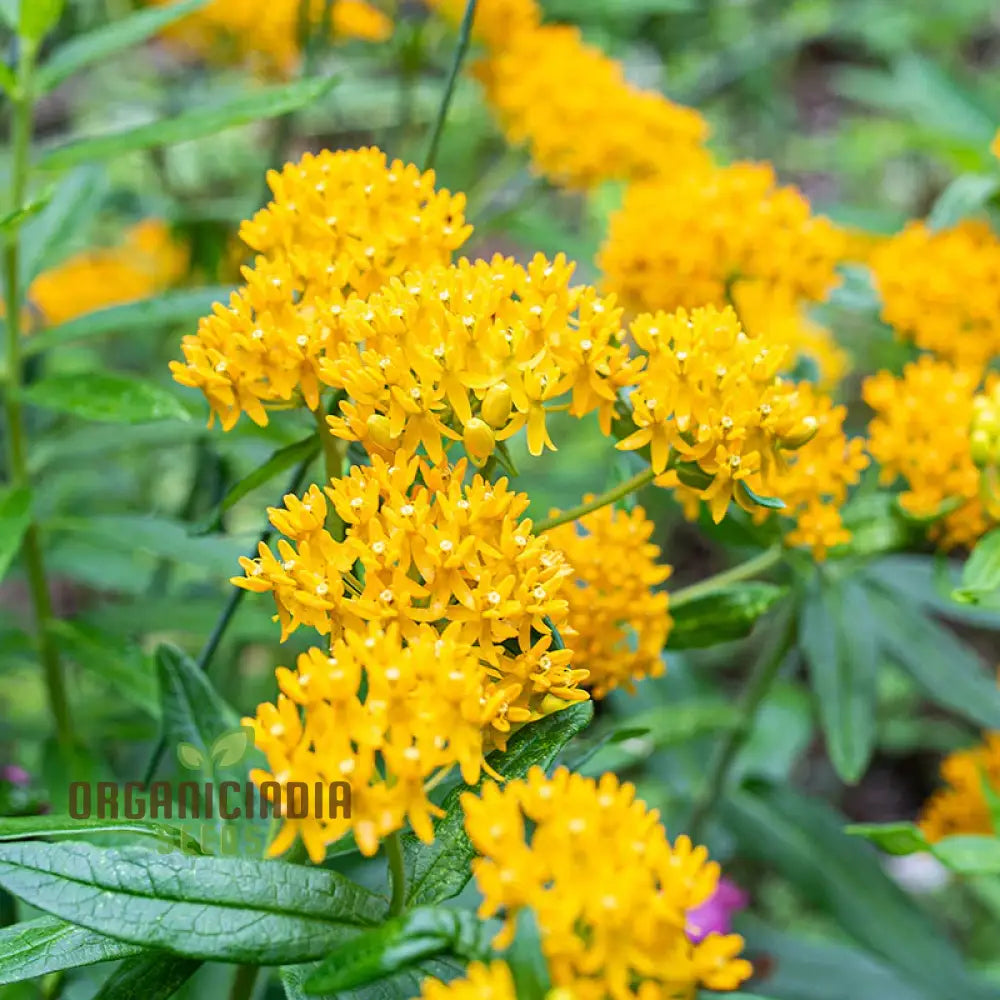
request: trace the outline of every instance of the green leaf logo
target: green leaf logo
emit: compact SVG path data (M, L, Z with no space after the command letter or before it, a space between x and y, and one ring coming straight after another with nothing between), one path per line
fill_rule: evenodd
M177 747L177 755L180 762L184 767L193 770L198 770L202 768L206 762L206 758L200 749L192 744L185 742L180 742Z
M210 752L213 763L218 767L226 767L234 765L244 758L253 745L253 730L247 727L222 734L213 744Z

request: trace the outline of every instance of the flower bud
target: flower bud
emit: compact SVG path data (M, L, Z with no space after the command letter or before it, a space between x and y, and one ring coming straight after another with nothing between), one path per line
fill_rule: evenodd
M493 431L485 421L474 416L466 423L463 433L463 440L466 451L475 464L481 465L488 459L493 452L495 445L495 437Z
M789 450L796 450L810 441L818 433L819 425L817 419L812 416L806 416L794 430L788 435L779 439L780 446Z
M981 468L989 464L992 450L992 440L989 434L983 429L975 429L970 436L970 453L972 460L976 466Z
M481 416L492 428L503 428L509 420L512 405L510 388L506 383L501 381L490 388L487 392L481 404Z
M387 416L375 413L367 418L367 428L368 436L376 446L386 451L392 451L395 446L395 442L390 432L390 422Z

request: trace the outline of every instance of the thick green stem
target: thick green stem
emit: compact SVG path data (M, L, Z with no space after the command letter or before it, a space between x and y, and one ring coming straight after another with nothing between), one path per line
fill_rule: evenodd
M387 838L385 843L388 860L392 886L392 892L389 912L390 916L398 916L405 910L406 885L405 865L400 834L397 830Z
M740 721L727 735L713 757L706 780L695 799L687 829L692 839L697 840L706 820L719 802L728 781L730 769L737 754L749 737L761 703L770 690L795 639L796 631L796 619L793 608L786 606L771 638L755 662L750 674L739 705Z
M436 162L440 143L459 73L470 43L472 27L478 0L468 0L459 31L459 38L446 86L434 125L423 167L428 170L433 168Z
M655 476L653 469L649 467L618 486L583 503L569 510L540 521L533 527L536 534L576 520L604 506L614 503L651 482Z
M781 561L783 552L780 545L761 553L753 558L689 586L677 590L671 593L671 604L677 604L697 598L728 585L752 578L764 572Z
M28 488L27 442L20 396L23 377L20 319L23 309L21 278L20 232L16 226L7 237L4 248L4 266L6 325L6 390L5 394L6 432L9 473L14 488ZM52 638L50 623L53 617L39 531L33 520L25 534L22 548L34 618L37 644L44 673L49 704L59 743L65 752L72 746L72 728L58 648ZM17 89L12 99L10 208L15 211L25 204L28 188L33 118L33 81L37 44L22 38Z

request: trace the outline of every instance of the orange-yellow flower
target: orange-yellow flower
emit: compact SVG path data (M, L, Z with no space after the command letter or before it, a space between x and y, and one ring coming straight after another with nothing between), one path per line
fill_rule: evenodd
M534 912L553 984L585 1000L661 1000L692 995L698 986L731 991L752 974L750 963L737 957L744 944L739 936L711 934L696 945L686 936L686 914L710 897L718 884L719 868L684 835L670 843L656 813L635 797L635 788L609 773L596 780L560 769L550 778L535 767L524 781L485 785L481 797L468 793L462 796L467 832L481 857L473 862L473 872L483 899L479 916L505 915L507 923L495 943L499 948L510 941L518 913L528 907Z
M488 965L477 962L469 963L464 976L445 983L433 978L426 978L421 985L420 1000L517 1000L513 978L509 968L505 962L496 960Z
M543 14L535 0L478 0L473 23L473 37L491 49L503 49L521 34L538 28ZM467 0L425 0L428 6L436 11L456 28L461 24L467 7Z
M813 215L806 199L794 187L779 187L772 166L762 163L738 163L728 166L666 175L628 188L622 208L612 216L608 237L599 258L607 289L617 293L625 306L637 310L667 310L712 304L726 306L733 282L753 281L794 300L822 300L836 283L835 266L843 258L843 234L824 217Z
M640 506L629 512L606 505L575 522L560 526L546 533L572 565L574 587L568 588L570 635L566 643L573 651L575 665L590 672L586 684L596 699L621 686L634 691L634 681L647 676L659 676L665 671L661 654L671 626L666 591L655 589L669 577L672 568L659 562L660 548L649 541L654 526Z
M945 786L933 794L924 805L920 820L920 827L929 841L936 841L948 836L962 834L976 834L993 835L997 833L990 807L983 786L990 787L995 794L1000 794L1000 733L986 733L982 745L949 754L941 765L941 773Z

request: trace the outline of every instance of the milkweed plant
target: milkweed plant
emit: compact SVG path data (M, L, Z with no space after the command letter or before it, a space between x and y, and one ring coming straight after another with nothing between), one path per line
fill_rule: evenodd
M951 79L914 3L900 51L846 0L794 5L336 0L7 0L1 4L4 151L2 436L6 448L0 526L0 998L354 998L358 1000L835 1000L986 1000L1000 995L1000 700L996 670L1000 604L1000 107ZM779 142L798 75L824 39L835 49L842 120L826 137ZM941 18L957 48L1000 27L969 3ZM775 67L747 64L747 39L774 47Z

